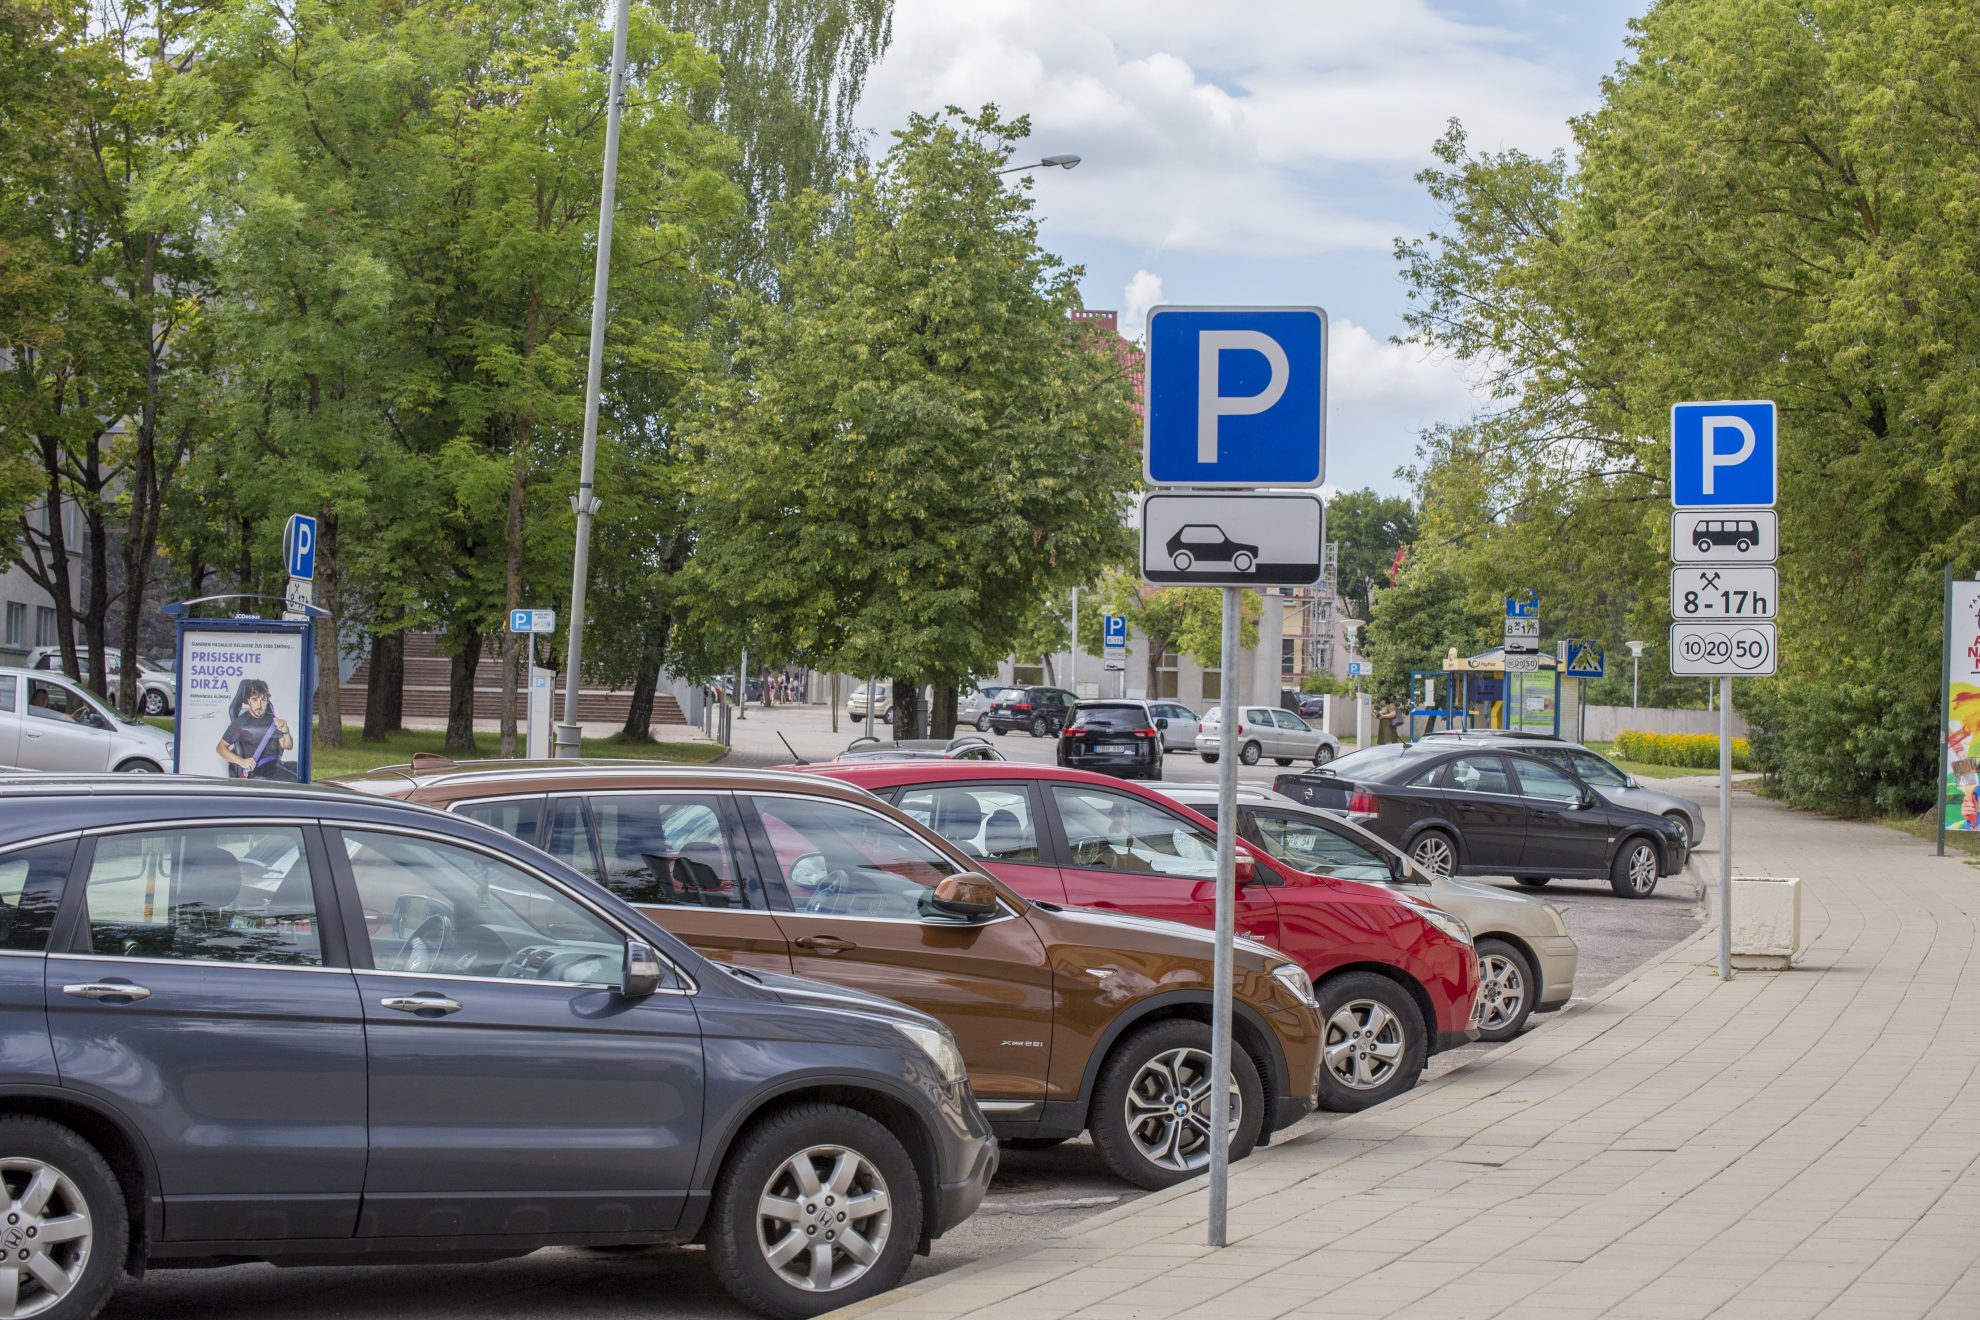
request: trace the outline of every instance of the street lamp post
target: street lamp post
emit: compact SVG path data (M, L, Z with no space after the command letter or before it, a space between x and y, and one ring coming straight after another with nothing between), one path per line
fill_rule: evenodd
M1645 642L1632 640L1625 643L1631 651L1632 659L1632 709L1637 709L1639 702L1639 662L1646 646Z

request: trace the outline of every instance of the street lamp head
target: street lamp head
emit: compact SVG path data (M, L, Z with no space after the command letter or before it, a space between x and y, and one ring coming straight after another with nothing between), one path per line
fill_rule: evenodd
M1063 168L1069 170L1075 167L1081 163L1081 156L1068 153L1045 156L1041 162L1042 166Z
M1630 650L1633 657L1641 657L1646 647L1647 643L1640 641L1631 640L1624 643Z

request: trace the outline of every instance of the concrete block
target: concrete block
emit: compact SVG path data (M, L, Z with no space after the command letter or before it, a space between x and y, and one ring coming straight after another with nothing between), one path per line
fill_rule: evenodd
M1792 877L1734 877L1731 881L1730 907L1732 920L1731 941L1732 964L1736 968L1782 970L1791 967L1800 944L1801 880Z

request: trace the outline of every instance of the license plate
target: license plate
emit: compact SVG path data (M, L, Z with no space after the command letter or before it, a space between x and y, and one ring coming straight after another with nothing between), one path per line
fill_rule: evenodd
M1097 750L1103 754L1132 754L1135 750L1134 744L1111 743L1098 745Z

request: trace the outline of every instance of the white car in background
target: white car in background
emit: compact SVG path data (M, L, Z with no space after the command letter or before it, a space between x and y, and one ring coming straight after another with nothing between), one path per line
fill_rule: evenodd
M138 666L140 712L150 717L172 714L177 678L170 670L161 668L141 659ZM35 648L28 653L25 665L31 669L59 674L64 671L60 647L45 646ZM116 652L106 653L106 667L114 681L121 673L121 655ZM84 678L88 677L86 654L79 654Z
M989 732L988 716L991 706L1002 694L1016 690L1011 685L987 684L967 692L958 703L957 723L973 726L978 732Z
M174 764L172 735L145 722L128 720L61 674L22 668L0 668L0 766L37 771L97 773L105 772L166 773Z
M1167 720L1166 725L1158 725L1162 733L1163 751L1195 750L1202 723L1195 712L1188 707L1177 702L1164 700L1148 702L1152 716L1159 720Z
M1267 756L1282 766L1305 760L1317 767L1328 764L1340 753L1340 742L1330 733L1307 724L1305 720L1291 712L1273 706L1240 705L1236 743L1241 764L1254 765ZM1204 761L1215 763L1222 749L1221 705L1206 710L1194 745Z

